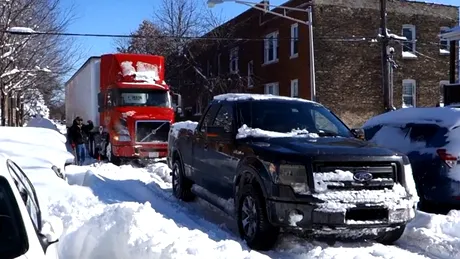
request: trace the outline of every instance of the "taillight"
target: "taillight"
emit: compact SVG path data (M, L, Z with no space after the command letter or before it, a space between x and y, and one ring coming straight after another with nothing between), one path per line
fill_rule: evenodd
M437 149L437 153L439 156L446 164L448 166L451 168L457 164L458 158L455 156L449 153L448 153L446 149Z

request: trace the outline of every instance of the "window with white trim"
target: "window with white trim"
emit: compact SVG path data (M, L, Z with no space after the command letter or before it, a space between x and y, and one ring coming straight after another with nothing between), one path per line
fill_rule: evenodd
M402 108L411 107L416 107L416 81L412 79L404 79L402 85Z
M415 58L417 57L415 53L416 53L416 29L415 25L408 24L404 24L402 28L402 35L407 38L407 39L408 40L403 42L403 58Z
M298 23L296 23L291 25L291 29L290 50L290 54L291 58L296 57L298 56L298 52L299 36L299 28Z
M265 85L264 93L266 94L279 95L279 84L277 83L270 83Z
M450 54L450 41L444 39L440 39L440 48L439 50L441 55L446 55ZM449 30L451 28L447 27L441 27L440 32L441 34Z
M238 65L239 58L238 57L239 48L237 47L236 47L230 50L230 63L229 65L231 74L232 73L238 73L239 70Z
M278 47L279 49L278 42L278 31L266 35L264 42L264 64L274 62L278 60Z
M299 97L298 80L299 79L293 79L295 80L291 80L291 97Z
M253 64L253 60L252 60L248 62L247 67L247 78L248 82L247 86L248 88L252 88L254 86L254 82L253 79L254 73L253 68L254 68Z
M449 85L450 83L450 81L448 80L442 80L441 82L440 80L440 84L439 87L440 85L439 91L440 89L439 98L439 103L442 104L444 103L444 87L445 85Z

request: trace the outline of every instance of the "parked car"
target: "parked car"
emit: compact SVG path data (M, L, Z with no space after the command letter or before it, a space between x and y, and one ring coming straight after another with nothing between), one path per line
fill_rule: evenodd
M279 97L269 95L225 94L214 97L198 123L188 122L177 122L170 130L169 139L168 164L172 168L173 192L176 197L184 201L192 201L196 195L208 201L236 218L240 234L251 248L259 250L269 249L275 244L281 229L301 231L314 237L323 236L360 238L369 237L386 244L395 242L403 233L406 225L415 215L415 209L418 199L408 158L403 154L363 141L360 130L351 130L337 117L321 104L297 98Z
M0 258L58 258L57 244L60 234L62 234L62 223L59 218L51 217L45 221L42 219L40 207L34 187L27 176L19 166L11 160L0 154L0 254Z
M418 194L420 198L420 209L429 211L447 208L447 209L460 207L460 168L459 164L460 144L460 109L451 107L433 107L431 108L406 108L379 115L368 120L363 126L366 139L380 145L406 154L411 162Z

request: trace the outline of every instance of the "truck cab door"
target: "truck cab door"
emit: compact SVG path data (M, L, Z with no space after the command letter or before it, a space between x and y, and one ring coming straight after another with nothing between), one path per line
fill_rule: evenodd
M192 156L191 160L192 168L192 180L196 183L207 189L209 188L211 182L210 173L211 168L212 170L211 162L213 162L209 160L208 147L209 147L208 138L206 134L207 126L211 124L214 119L219 108L221 104L216 104L209 106L203 116L201 121L196 130L194 136L192 143Z

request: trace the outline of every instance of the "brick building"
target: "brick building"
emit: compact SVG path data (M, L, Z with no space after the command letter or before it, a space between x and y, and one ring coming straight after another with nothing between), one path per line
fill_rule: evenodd
M239 40L213 41L196 59L198 65L188 75L194 83L188 88L183 88L184 106L198 114L202 111L212 95L230 91L279 94L285 96L296 96L307 99L311 99L308 26L253 9L250 9L209 33L223 32ZM380 43L376 41L380 25L379 0L313 0L313 12L316 82L316 100L327 106L350 126L358 126L372 116L383 112L383 90L381 86L381 60ZM435 106L441 99L441 85L448 82L449 60L449 48L447 42L440 40L439 35L443 29L458 25L459 11L457 7L430 3L407 1L388 1L388 27L392 33L407 36L408 42L393 41L389 44L395 49L394 56L399 68L394 71L393 82L393 99L396 108L415 106ZM291 0L283 5L294 7L305 8L311 3L302 0ZM288 15L304 21L308 18L306 13L291 11ZM278 8L271 11L282 13ZM215 87L225 83L226 87Z

